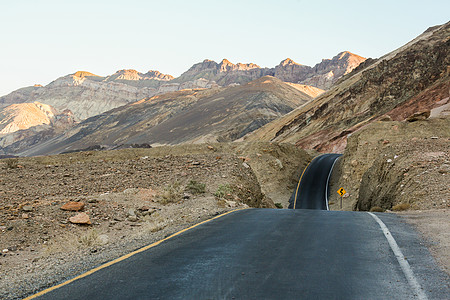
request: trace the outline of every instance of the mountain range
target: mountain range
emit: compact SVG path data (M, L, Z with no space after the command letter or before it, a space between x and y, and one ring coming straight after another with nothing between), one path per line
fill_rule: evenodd
M69 109L80 121L125 104L160 94L186 89L199 88L208 88L241 84L269 75L290 83L302 83L307 81L309 85L322 89L327 89L337 80L350 71L365 59L349 52L343 52L330 59L325 60L313 67L306 66L296 63L290 59L286 59L274 68L262 68L254 64L233 64L225 59L219 63L209 60L196 64L177 78L155 71L141 73L135 70L121 70L107 77L98 76L89 72L80 71L59 78L45 86L36 85L31 87L22 88L0 98L0 109L12 104L36 101L50 105L61 111Z
M314 98L302 91L302 85L289 84L270 76L266 76L242 85L207 89L190 89L162 94L131 103L87 119L42 144L41 139L34 136L17 141L4 148L7 152L25 155L36 155L65 152L100 145L104 148L114 148L118 145L127 144L148 144L157 145L168 144L216 142L226 142L233 141L278 118ZM48 133L41 132L41 136L49 137ZM309 92L312 87L305 87Z
M62 127L52 128L56 123L43 118L38 110L30 110L30 105L19 105L26 103L39 103L50 107L54 112L70 112L70 122L63 123L69 126L79 122L133 102L172 92L191 89L217 89L221 87L232 87L242 85L265 76L272 76L280 79L310 97L315 97L324 91L312 85L300 84L305 81L316 82L316 86L330 86L338 79L352 70L363 58L349 52L342 52L333 58L324 60L313 68L296 63L290 59L285 59L277 66L273 68L262 68L253 63L245 64L240 63L234 64L225 59L219 63L209 60L193 65L190 69L177 78L152 70L145 73L141 73L135 70L125 69L108 76L102 77L86 71L79 71L59 78L45 86L37 85L20 89L0 98L0 121L3 127L0 137L0 147L6 147L23 139L27 139L24 145L30 145L28 141L40 142L58 133ZM19 116L29 115L28 120L40 120L33 122L22 122L16 125ZM293 109L292 102L282 104ZM305 100L304 95L299 99ZM24 148L21 146L14 149Z

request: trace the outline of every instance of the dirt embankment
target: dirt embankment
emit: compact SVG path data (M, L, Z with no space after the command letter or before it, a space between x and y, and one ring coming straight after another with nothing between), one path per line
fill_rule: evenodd
M29 293L73 276L104 262L112 259L222 212L242 207L274 207L273 199L277 202L283 202L280 197L289 198L291 186L310 156L294 146L263 143L251 144L230 144L190 145L144 149L129 149L113 151L83 152L52 156L0 160L0 298L5 299L19 298ZM91 224L73 224L73 217L80 214L89 220L83 220ZM67 211L60 208L68 202L75 202L74 206L78 211Z
M390 210L396 205L400 204L415 209L446 208L450 203L450 192L448 188L450 184L449 172L450 162L450 118L430 119L413 122L379 121L368 126L349 137L347 147L336 168L336 180L332 182L330 201L334 203L330 208L335 209L340 209L339 204L340 199L336 191L339 187L343 187L347 192L343 199L343 210L369 210L375 206Z

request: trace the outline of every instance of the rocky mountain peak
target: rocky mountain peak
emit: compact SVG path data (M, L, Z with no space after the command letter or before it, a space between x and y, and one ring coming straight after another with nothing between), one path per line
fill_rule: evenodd
M144 74L145 77L150 79L167 81L172 80L175 78L171 75L167 74L162 74L161 72L154 70L149 70L148 72Z
M285 67L283 66L294 65L301 65L299 64L298 64L291 59L289 58L284 59L286 60L281 61L279 65Z
M85 71L78 71L73 74L74 78L75 77L83 78L88 76L92 76L99 77L99 76L89 72Z
M142 79L141 74L137 71L133 69L124 69L116 72L113 76L116 77L113 79L120 80L140 80Z

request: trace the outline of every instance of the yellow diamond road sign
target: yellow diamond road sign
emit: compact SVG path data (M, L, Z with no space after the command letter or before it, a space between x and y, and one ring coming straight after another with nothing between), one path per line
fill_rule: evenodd
M337 192L340 196L343 196L345 193L346 195L346 193L345 189L341 187Z

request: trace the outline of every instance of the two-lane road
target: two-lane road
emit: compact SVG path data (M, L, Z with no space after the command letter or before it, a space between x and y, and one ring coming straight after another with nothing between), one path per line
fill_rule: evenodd
M232 299L415 299L415 293L408 282L379 225L367 212L343 212L315 210L248 209L234 212L194 228L145 251L42 295L39 299ZM448 277L437 269L426 248L422 246L415 233L395 215L379 214L389 227L397 228L393 233L416 275L417 279L429 299L445 299L448 295Z
M328 210L328 185L331 175L334 166L341 154L325 154L314 158L302 173L297 186L292 195L289 201L289 209L311 209Z

